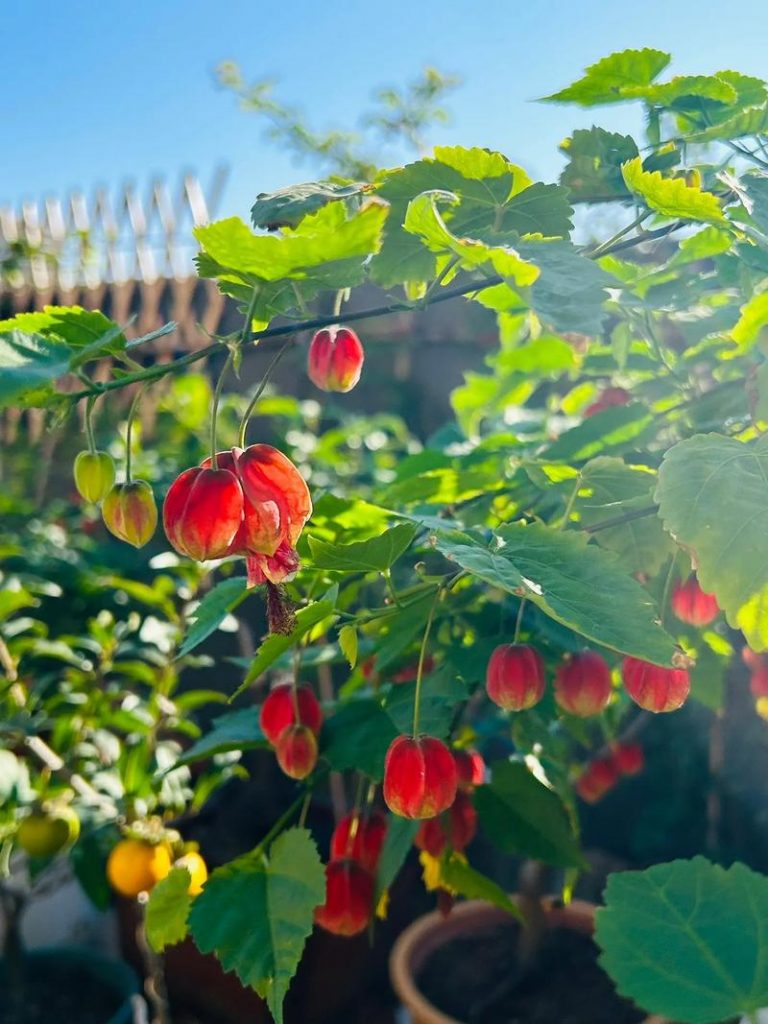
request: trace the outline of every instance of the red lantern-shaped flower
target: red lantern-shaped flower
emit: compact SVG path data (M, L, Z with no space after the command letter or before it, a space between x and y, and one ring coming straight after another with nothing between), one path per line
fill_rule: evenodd
M555 698L559 706L569 713L581 717L586 717L600 713L608 704L612 691L610 670L603 658L594 652L585 651L576 654L566 660L557 668L555 686Z
M478 785L482 784L485 779L485 763L481 754L475 750L467 749L458 749L453 751L457 770L459 789L470 793Z
M308 361L308 374L312 382L323 391L348 393L359 381L364 360L364 350L362 344L354 331L345 327L331 327L319 330L314 336L309 346Z
M242 523L244 510L244 497L241 485L235 473L228 469L198 468L187 469L176 479L167 493L163 508L163 521L166 534L173 547L181 554L198 561L220 558L227 553Z
M513 711L527 710L539 702L544 694L545 686L544 664L540 655L533 647L523 644L504 644L495 648L488 663L486 675L486 690L491 700L504 710Z
M585 802L594 803L598 801L611 789L616 785L619 777L619 770L612 757L600 757L589 762L575 783L576 792Z
M292 725L283 730L274 746L278 763L283 772L291 778L299 780L306 778L314 770L318 756L318 746L316 737L313 731L304 725Z
M360 933L366 928L372 918L374 891L374 880L372 875L353 860L340 860L329 863L326 867L326 902L315 911L315 922L324 929L334 934L349 937Z
M466 848L475 836L477 827L477 813L468 795L459 791L451 807L438 816L422 822L414 839L417 848L438 858L447 847L456 852L461 852Z
M334 830L331 841L331 860L353 860L372 874L376 872L387 829L385 817L380 811L372 811L367 817L359 812L352 812L340 820Z
M621 406L626 404L631 400L631 395L624 388L618 387L607 387L594 402L584 410L584 417L587 418L597 413L613 407Z
M456 766L452 753L446 745L436 738L425 736L417 738L404 735L393 740L386 755L383 790L385 802L392 812L406 818L424 819L433 817L449 807L455 799L458 779Z
M687 581L677 583L673 590L671 601L673 611L677 618L686 623L697 627L701 627L709 624L719 615L719 608L715 596L704 592L695 576L690 576Z
M661 667L639 659L626 657L622 665L622 675L625 687L631 698L642 708L657 713L677 710L685 703L690 691L690 681L688 672L683 669Z
M308 727L315 735L319 734L323 719L322 709L313 691L306 685L297 686L294 693L294 687L290 684L281 684L271 690L261 707L260 716L260 727L265 736L271 744L275 745L283 731L290 726L298 724Z
M645 761L643 747L638 741L629 743L616 743L612 749L612 755L615 766L621 774L633 776L639 774L643 769Z

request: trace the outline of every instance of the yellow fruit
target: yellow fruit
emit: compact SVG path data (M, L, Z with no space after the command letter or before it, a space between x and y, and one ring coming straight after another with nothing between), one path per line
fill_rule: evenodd
M33 811L22 820L18 828L16 838L22 849L29 855L35 857L52 857L76 841L80 830L80 822L75 812L69 806L54 809Z
M208 870L205 862L201 855L196 851L192 851L179 858L175 863L174 867L182 867L187 869L190 875L191 880L188 890L189 894L194 896L199 894L208 878Z
M123 839L117 843L110 853L107 864L107 877L113 888L120 894L130 898L135 898L142 892L151 890L156 883L168 875L171 869L171 858L168 846L162 843L153 844L137 839Z
M111 456L106 452L97 450L92 452L86 451L80 452L74 462L74 478L77 490L83 498L92 503L100 501L106 496L114 485L115 477L115 467Z

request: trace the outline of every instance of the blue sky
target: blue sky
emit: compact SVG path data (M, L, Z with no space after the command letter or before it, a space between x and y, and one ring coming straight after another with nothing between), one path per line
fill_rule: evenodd
M242 0L72 0L0 0L3 156L0 166L0 205L103 184L114 186L129 178L143 184L158 173L175 180L182 169L196 169L205 182L217 162L226 161L233 168L220 214L246 213L254 194L314 176L311 166L298 166L262 138L255 119L238 110L234 97L216 87L212 70L221 59L238 60L248 78L276 76L281 98L302 108L317 127L353 127L376 86L403 82L428 63L461 76L465 84L451 99L452 123L435 131L431 141L490 146L502 150L537 177L553 179L559 170L557 143L574 128L596 123L631 130L639 127L638 110L623 106L591 112L530 102L576 79L585 65L617 49L650 45L673 52L676 73L705 73L729 67L768 78L768 2L744 0L730 8L715 0L647 0L642 4L600 0L441 0L389 0L384 4L365 4L344 0L262 2Z

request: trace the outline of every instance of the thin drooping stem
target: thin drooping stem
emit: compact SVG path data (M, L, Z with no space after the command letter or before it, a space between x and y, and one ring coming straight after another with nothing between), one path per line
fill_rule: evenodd
M569 497L566 505L562 520L559 527L560 530L566 530L575 501L582 484L582 474L580 471L577 476L575 484Z
M665 624L669 601L670 591L676 568L679 553L679 549L676 549L671 561L665 582L660 605L659 616L662 629L665 628Z
M141 954L144 966L145 980L144 988L152 1009L153 1015L152 1024L172 1024L162 956L153 950L147 938L145 921L146 905L142 905L140 919L136 929L136 935L137 945Z
M516 621L513 642L515 645L519 643L519 640L523 617L526 604L526 598L523 597L520 601Z
M292 340L289 338L281 347L275 355L268 366L256 391L250 401L241 419L239 431L239 447L245 448L246 444L246 434L249 421L255 407L262 395L273 373L283 356L290 346Z
M424 663L428 643L435 612L443 590L442 585L437 588L428 616L420 650L417 672L414 700L413 731L414 738L418 738L419 732L419 724L421 689Z
M138 408L139 403L144 393L145 387L141 387L137 392L132 402L129 412L126 430L126 483L131 483L132 479L132 443L133 425Z
M631 232L634 228L639 227L642 222L650 216L651 210L645 210L630 223L610 238L595 247L587 254L590 258L595 259L605 254L612 246Z
M96 449L92 420L93 410L93 406L96 400L96 396L92 396L87 400L85 418L85 431L89 450L92 454Z
M230 352L219 375L216 385L213 397L211 415L210 441L211 449L211 465L214 470L218 469L217 448L217 432L218 410L224 380L231 366L234 354Z

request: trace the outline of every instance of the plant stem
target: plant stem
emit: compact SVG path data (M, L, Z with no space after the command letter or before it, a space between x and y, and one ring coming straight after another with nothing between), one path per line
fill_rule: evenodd
M671 561L665 582L661 600L660 611L660 624L662 629L664 629L668 607L670 591L680 549L676 549Z
M96 450L92 421L93 406L96 400L96 396L92 396L87 399L85 418L85 429L89 451L92 453Z
M162 956L155 952L150 945L146 933L145 919L146 905L140 905L140 920L136 929L137 944L141 953L145 971L145 982L144 987L153 1011L153 1024L172 1024Z
M275 355L267 368L257 389L247 407L242 417L239 430L239 448L245 448L247 426L254 409L265 389L270 379L273 372L289 347L291 343L290 337L281 347Z
M517 615L513 640L513 644L518 644L520 634L524 611L526 604L526 598L523 597L520 601L520 603Z
M212 404L211 419L210 441L211 449L211 465L214 470L218 469L217 448L217 431L218 409L224 380L231 366L234 352L230 351L219 375L214 392Z
M393 583L391 575L391 570L386 570L383 574L387 587L389 593L393 602L397 607L401 607L401 603Z
M414 739L418 738L419 717L422 679L425 656L428 642L433 620L437 605L443 591L443 586L442 584L436 589L434 598L428 616L422 640L418 664L414 702L413 729L413 735Z
M588 253L589 258L596 259L605 254L612 246L645 220L650 216L651 211L646 210L635 218L631 223L622 229L613 236L597 246Z
M583 528L585 533L592 534L637 520L658 513L658 506L652 505L646 507L632 510L623 514Z
M566 529L568 524L572 509L582 483L582 474L580 471L577 476L575 485L569 497L564 511L563 518L558 529L562 530Z
M132 402L129 412L126 430L126 483L131 483L132 477L132 441L133 425L140 400L144 393L145 387L141 387L137 392Z

